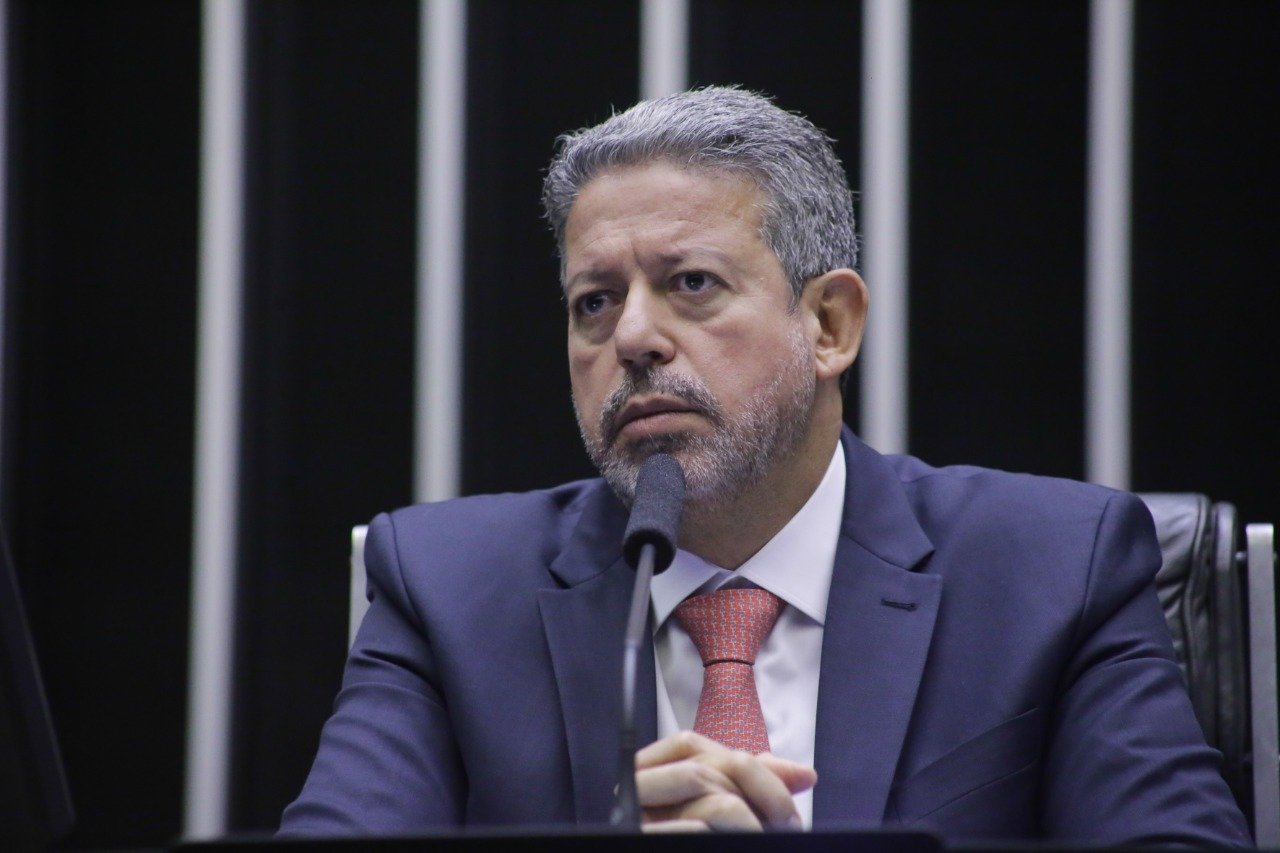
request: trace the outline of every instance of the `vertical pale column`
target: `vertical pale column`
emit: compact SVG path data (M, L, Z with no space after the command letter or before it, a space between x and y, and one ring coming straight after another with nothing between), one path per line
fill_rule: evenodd
M9 92L7 72L8 56L8 0L0 0L0 453L4 447L5 399L6 303L7 286L6 273L8 267L6 242L8 198L7 169L7 135L9 104Z
M192 601L187 730L184 835L191 839L212 838L226 833L227 823L237 561L242 344L244 129L244 0L205 0L203 5L198 334Z
M647 100L682 91L688 87L688 0L641 0L641 98Z
M1093 0L1091 7L1090 46L1087 233L1086 386L1086 478L1122 490L1130 486L1130 213L1133 32L1133 0Z
M864 0L863 43L862 231L865 236L865 259L862 264L871 295L869 320L861 359L861 435L871 446L884 453L904 452L907 448L908 402L908 256L909 32L910 4L904 0Z
M421 9L420 54L419 170L417 265L417 317L415 415L415 498L420 501L441 500L456 496L460 490L462 405L461 388L463 337L464 171L466 27L466 0L424 0Z
M1278 709L1277 690L1276 577L1275 530L1273 524L1250 524L1245 527L1249 618L1251 743L1253 759L1254 825L1255 841L1259 849L1274 849L1280 845L1280 731L1277 724Z

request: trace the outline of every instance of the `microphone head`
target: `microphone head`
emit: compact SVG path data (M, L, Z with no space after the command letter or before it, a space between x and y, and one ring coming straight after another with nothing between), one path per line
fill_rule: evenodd
M654 454L643 463L637 479L630 517L624 537L623 546L624 557L633 568L637 567L642 546L649 543L655 546L654 574L664 571L673 561L685 495L685 482L683 472L678 462L669 454Z

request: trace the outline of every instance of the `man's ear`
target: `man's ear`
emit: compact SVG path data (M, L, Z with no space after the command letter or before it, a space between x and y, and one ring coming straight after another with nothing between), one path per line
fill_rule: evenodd
M830 271L807 282L801 298L801 308L816 319L815 360L818 379L837 378L851 366L858 353L864 330L868 304L868 292L865 284L859 275L851 269L842 268Z

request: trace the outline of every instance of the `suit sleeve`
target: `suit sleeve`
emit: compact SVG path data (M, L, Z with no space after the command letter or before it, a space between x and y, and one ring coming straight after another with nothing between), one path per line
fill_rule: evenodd
M1050 728L1042 793L1042 830L1049 837L1086 843L1125 843L1247 846L1251 843L1244 820L1218 771L1219 753L1206 746L1174 657L1168 630L1154 590L1154 576L1162 562L1149 513L1135 496L1118 493L1106 505L1097 529L1084 605L1078 618L1073 653L1065 671Z
M436 673L429 637L403 582L392 520L385 514L374 519L369 528L365 554L371 603L349 656L335 710L322 732L318 754L299 798L284 811L280 836L394 835L461 825L466 781Z

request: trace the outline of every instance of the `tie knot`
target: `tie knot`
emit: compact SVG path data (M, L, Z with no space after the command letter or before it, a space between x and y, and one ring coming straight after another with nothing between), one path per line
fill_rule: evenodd
M676 607L674 614L697 648L705 666L730 661L753 665L760 646L773 627L785 603L767 590L756 588L732 588L687 598Z

